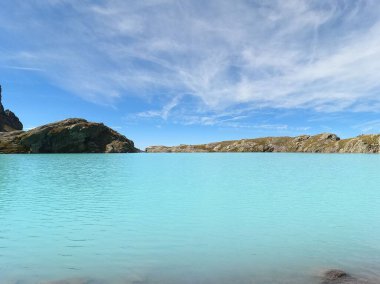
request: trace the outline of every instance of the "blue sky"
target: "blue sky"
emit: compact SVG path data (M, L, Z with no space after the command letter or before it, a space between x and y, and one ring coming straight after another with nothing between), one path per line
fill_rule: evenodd
M5 106L15 111L23 122L26 129L70 117L82 117L92 121L103 122L130 138L141 148L151 145L174 145L182 143L197 143L265 136L297 135L307 133L333 132L343 137L380 132L380 2L376 0L315 0L262 1L248 0L223 1L171 0L129 1L125 0L93 1L61 0L2 1L0 12L0 82L3 86Z

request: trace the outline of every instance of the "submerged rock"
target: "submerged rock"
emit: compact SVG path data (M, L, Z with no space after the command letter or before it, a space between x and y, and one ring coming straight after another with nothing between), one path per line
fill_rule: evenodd
M73 118L45 125L25 132L21 131L17 131L4 133L0 133L0 153L133 153L140 151L134 147L133 141L128 139L124 136L101 123L89 122L83 119Z
M341 270L333 269L334 270L330 270L324 273L323 278L323 282L321 283L341 283L341 281L344 281L352 278L351 276L346 273L346 272Z
M2 104L2 88L0 84L0 132L7 132L17 130L22 130L23 126L19 119L13 112L9 110L5 110Z
M342 270L337 269L333 269L325 272L322 277L322 281L321 284L379 284L380 282L371 282L367 280L361 279L356 278L354 277Z

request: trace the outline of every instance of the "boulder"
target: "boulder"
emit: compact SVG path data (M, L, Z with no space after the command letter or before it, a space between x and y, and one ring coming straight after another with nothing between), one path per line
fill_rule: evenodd
M323 133L321 134L320 135L320 140L323 140L321 141L326 140L335 141L339 141L340 139L336 134L330 133Z

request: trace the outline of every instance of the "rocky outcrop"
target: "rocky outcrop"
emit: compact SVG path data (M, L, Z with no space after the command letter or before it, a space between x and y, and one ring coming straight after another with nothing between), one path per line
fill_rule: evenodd
M182 145L170 147L164 146L153 146L146 148L146 152L293 152L316 153L380 153L380 135L362 135L354 138L344 139L340 139L337 135L330 133L323 133L321 134L312 136L308 135L304 135L295 137L271 137L226 141L206 144L194 145Z
M12 111L8 110L4 110L4 108L2 104L2 88L0 84L0 132L7 132L17 130L22 130L23 126L19 119Z
M101 123L97 123L89 122L83 119L67 119L62 121L45 125L25 132L21 131L6 132L0 133L0 153L129 153L140 152L134 146L133 142L122 135Z

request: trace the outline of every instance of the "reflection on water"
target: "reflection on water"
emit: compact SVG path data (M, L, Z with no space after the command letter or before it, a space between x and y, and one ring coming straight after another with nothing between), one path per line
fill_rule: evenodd
M264 154L140 154L116 155L0 155L0 283L43 283L54 280L71 279L66 281L45 283L273 283L318 283L321 272L332 267L345 269L358 276L374 279L380 277L380 187L380 155Z

